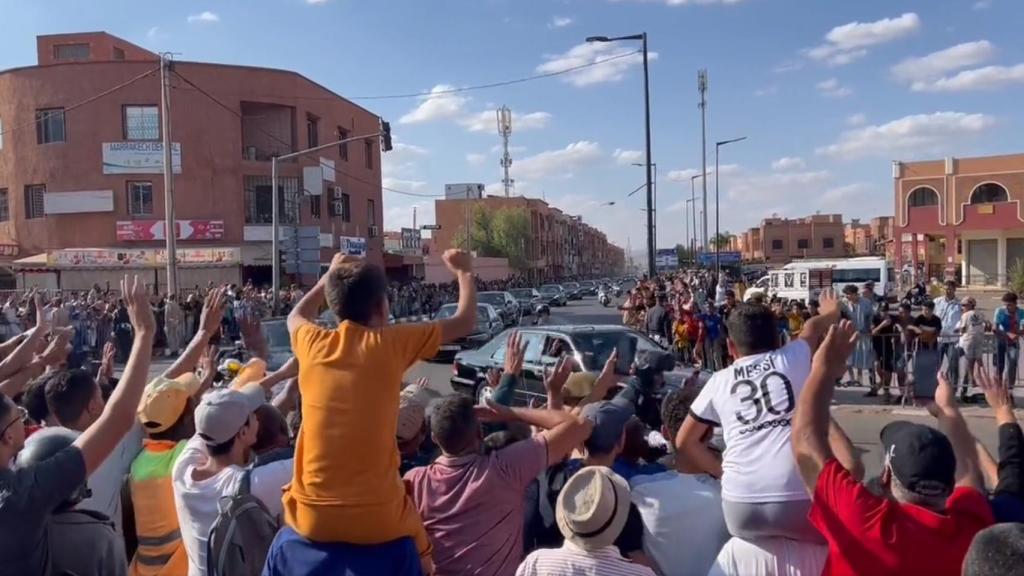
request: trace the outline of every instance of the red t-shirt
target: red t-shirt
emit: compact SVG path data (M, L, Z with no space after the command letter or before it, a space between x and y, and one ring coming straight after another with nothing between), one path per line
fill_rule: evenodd
M818 478L809 519L825 537L829 545L829 556L822 576L897 576L959 576L965 554L975 534L995 522L990 506L984 495L972 488L956 488L948 500L946 514L938 514L916 505L902 504L872 494L833 458L826 463Z

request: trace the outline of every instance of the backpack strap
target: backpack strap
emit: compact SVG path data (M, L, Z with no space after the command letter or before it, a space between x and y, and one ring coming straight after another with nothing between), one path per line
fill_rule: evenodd
M245 468L237 490L237 495L247 495L251 494L251 475L254 468L250 465Z

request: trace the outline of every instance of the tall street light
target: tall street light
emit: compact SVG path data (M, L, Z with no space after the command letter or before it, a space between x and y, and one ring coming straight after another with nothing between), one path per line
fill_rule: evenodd
M647 249L648 255L647 260L648 276L653 277L656 271L655 266L654 226L653 213L653 182L651 158L651 132L649 86L647 35L644 31L643 33L618 37L596 36L587 37L585 42L610 42L630 40L638 40L642 42L644 82L645 130L645 148L647 223Z
M654 244L657 245L657 209L658 205L657 198L657 185L658 181L657 170L657 163L652 161L651 166L653 170L653 219L652 235ZM635 162L637 163L632 163L632 166L641 167L647 166L643 163Z
M720 176L719 171L719 151L720 147L733 143L742 141L748 138L744 136L742 137L716 142L715 149L715 174L716 178L715 185L715 208L716 212L715 223L715 256L716 278L720 275L720 249L721 243L720 232L719 187Z
M697 230L696 212L697 212L695 200L695 190L694 183L695 179L704 177L704 174L698 174L690 177L691 185L691 198L690 202L694 202L693 214L692 212L693 224L693 240L691 248L691 253L693 256L695 268L696 266L696 259L697 239L698 235Z
M685 237L687 249L690 253L691 267L695 259L695 255L692 251L692 246L690 224L690 209L694 210L694 222L695 220L695 198L685 200L684 220L686 232L684 237ZM694 228L693 232L695 235L696 231Z

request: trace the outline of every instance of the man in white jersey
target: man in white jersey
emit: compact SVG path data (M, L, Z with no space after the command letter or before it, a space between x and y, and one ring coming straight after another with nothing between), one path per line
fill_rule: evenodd
M798 338L781 347L775 316L767 306L749 303L739 304L728 319L728 349L736 361L729 367L715 373L692 404L690 412L675 439L677 450L685 456L681 460L688 469L680 472L705 472L722 479L722 501L727 527L733 536L746 539L777 537L820 543L825 541L806 518L811 504L795 463L790 440L792 415L799 395L809 374L813 354L828 328L840 319L839 303L830 289L819 296L820 315L808 320ZM724 455L711 451L702 440L717 426L722 428L726 447Z

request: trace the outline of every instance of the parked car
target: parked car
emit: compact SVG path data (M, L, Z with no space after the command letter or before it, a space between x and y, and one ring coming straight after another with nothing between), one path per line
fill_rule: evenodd
M542 285L538 290L542 297L546 299L549 306L566 306L568 298L562 286L555 284Z
M487 291L477 293L477 302L489 304L495 308L501 317L505 327L518 325L521 317L521 309L518 301L509 292L503 291Z
M580 285L574 282L563 283L562 286L566 293L568 300L581 300L583 295L582 296Z
M528 316L533 315L536 311L538 305L549 303L536 289L530 288L519 288L508 291L519 303L522 316Z
M594 281L590 280L579 282L581 294L584 296L596 296L598 289L598 283Z
M517 329L526 347L522 373L522 382L515 392L516 404L525 404L533 397L544 401L546 393L543 383L544 371L556 362L557 355L568 354L575 358L584 371L599 372L622 337L637 339L637 352L665 349L646 336L621 325L600 325L595 326L543 326ZM451 386L457 392L471 396L478 400L488 397L493 391L487 383L486 374L492 368L500 368L504 361L508 338L513 330L507 330L477 350L461 352L455 356ZM677 387L694 373L694 368L678 368L666 376L666 387ZM710 378L711 372L701 371L700 378L701 385Z
M453 342L441 345L433 360L441 362L451 362L460 351L471 350L481 347L504 330L504 325L498 311L489 304L477 303L477 323L472 333ZM434 320L442 320L454 316L457 310L457 303L444 304L433 317Z

